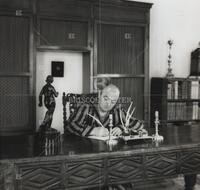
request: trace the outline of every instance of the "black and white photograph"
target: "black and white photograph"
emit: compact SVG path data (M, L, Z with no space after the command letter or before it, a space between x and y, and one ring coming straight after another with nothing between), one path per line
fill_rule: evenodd
M0 190L150 190L200 190L200 144L200 10L200 0L0 0Z

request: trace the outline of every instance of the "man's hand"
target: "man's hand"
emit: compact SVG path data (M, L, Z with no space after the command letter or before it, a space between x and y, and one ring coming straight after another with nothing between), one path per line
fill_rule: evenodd
M114 127L112 130L112 135L115 136L120 136L122 134L122 130L118 127Z
M104 127L95 127L90 133L90 135L95 136L101 137L108 136L109 135L109 131Z
M143 128L141 131L142 133L142 135L148 135L148 134L147 130Z

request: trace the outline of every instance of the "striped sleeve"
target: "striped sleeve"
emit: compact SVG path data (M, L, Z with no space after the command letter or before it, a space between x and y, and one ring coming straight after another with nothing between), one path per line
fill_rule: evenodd
M143 131L144 126L142 122L143 121L137 120L139 119L132 118L131 123L130 121L130 126L129 127L131 131L136 132Z
M122 120L121 122L120 115L120 109L118 106L114 111L114 124L117 128L118 127L123 131L124 130L122 122L126 121L125 120L125 116L124 112L121 112Z
M88 135L91 131L92 130L92 126L87 124L89 123L86 121L88 120L88 116L90 105L86 104L83 104L78 108L77 112L74 113L69 119L69 123L67 127L67 129L69 132L79 136L88 136Z

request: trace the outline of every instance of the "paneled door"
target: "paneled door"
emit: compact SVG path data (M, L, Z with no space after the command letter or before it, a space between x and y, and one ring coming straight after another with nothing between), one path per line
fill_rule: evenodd
M26 132L33 130L33 111L32 103L33 99L32 92L33 69L30 63L30 49L31 45L30 34L30 30L31 24L29 16L7 16L1 15L0 18L0 114L0 135L11 135Z
M136 108L134 115L136 117L143 120L148 121L148 55L148 38L146 37L148 32L148 26L144 24L124 23L113 23L100 21L95 23L95 46L94 51L96 59L94 61L94 77L100 77L107 76L112 78L112 83L116 84L120 89L121 92L120 97L120 102L127 108L133 100L133 104Z

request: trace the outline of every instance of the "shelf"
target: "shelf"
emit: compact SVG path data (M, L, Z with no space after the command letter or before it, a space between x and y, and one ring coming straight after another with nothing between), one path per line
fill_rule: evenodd
M200 119L192 120L193 119L189 120L167 120L167 123L182 122L200 122Z
M46 45L48 46L42 45L44 46L38 46L37 49L39 51L43 51L50 50L54 51L61 50L65 50L79 52L89 52L90 50L91 49L86 47L72 46L50 46Z
M167 99L167 102L200 102L200 99Z
M159 111L160 119L164 123L169 123L200 122L200 97L199 99L200 93L200 86L199 79L193 78L175 78L171 79L161 78L152 78L151 85L151 112L154 113L155 111ZM154 115L155 114L151 114L151 121L153 124ZM170 82L173 81L174 83L170 85L169 82ZM196 81L192 83L191 81Z

